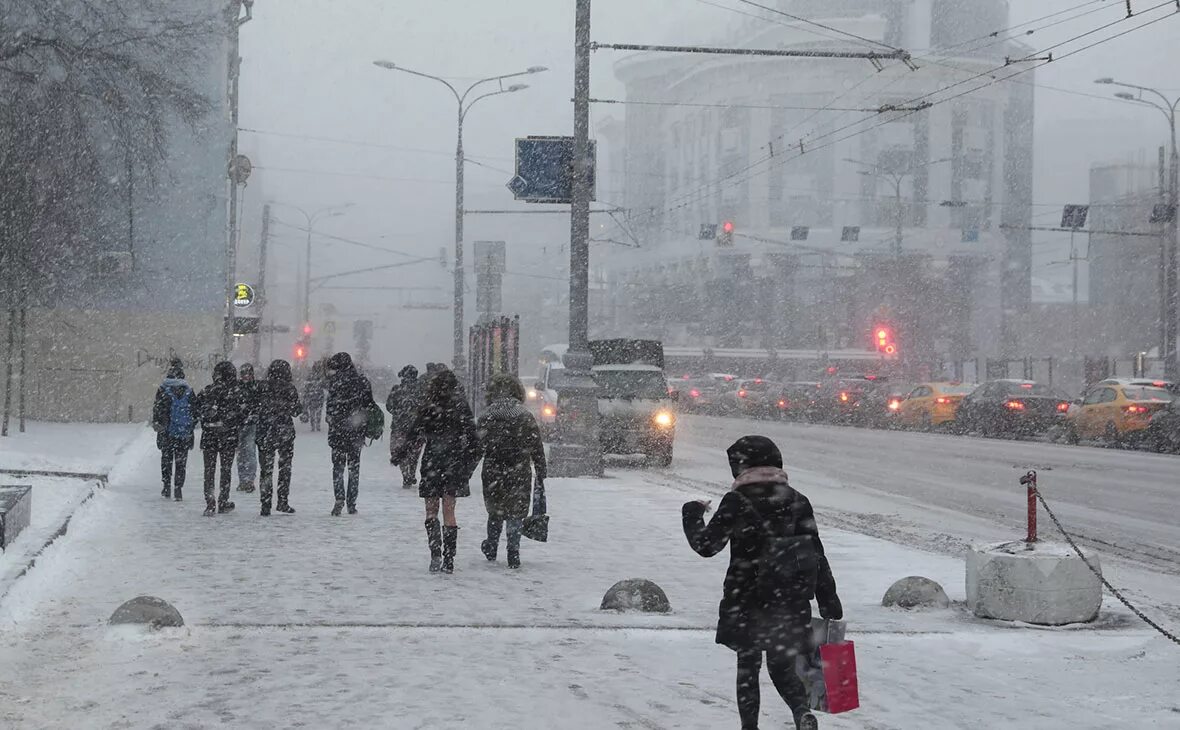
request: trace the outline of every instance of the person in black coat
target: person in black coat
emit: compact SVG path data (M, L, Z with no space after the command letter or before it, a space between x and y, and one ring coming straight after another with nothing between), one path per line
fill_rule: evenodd
M818 725L808 706L808 693L795 671L795 656L811 654L811 599L816 597L822 619L842 619L843 613L809 500L790 486L779 449L771 440L760 436L746 436L734 443L727 451L735 482L708 523L703 520L709 504L691 501L683 506L683 528L691 548L703 557L711 557L730 545L730 564L724 583L715 641L737 652L737 698L743 730L757 729L760 703L759 682L763 652L767 658L768 670L776 689L793 712L797 729L814 730ZM817 566L814 583L809 579L775 587L771 594L759 579L764 544L770 536L809 536Z
M480 448L472 411L463 396L457 377L451 370L442 370L431 376L427 382L423 405L408 432L405 445L421 439L425 440L419 494L425 501L426 518L425 525L431 557L430 572L453 573L457 544L458 527L455 512L457 498L470 496L469 482L480 459ZM438 516L441 501L444 523L440 526ZM398 453L399 462L405 454Z
M156 442L161 454L161 471L163 483L162 497L182 501L188 455L194 444L194 432L196 421L196 396L186 380L180 362L173 362L156 393L152 413L152 427L157 433Z
M390 447L391 463L399 466L402 476L403 488L411 488L417 485L418 464L423 445L422 441L406 444L405 439L421 405L423 394L423 381L419 379L418 369L411 365L407 365L397 373L402 382L392 387L386 401L386 409L390 414L391 419L390 432Z
M276 454L278 458L278 486L277 505L273 508L280 513L294 514L295 510L289 505L289 497L295 436L293 417L299 416L305 423L309 418L300 401L298 391L293 382L290 364L286 360L276 359L269 366L266 377L257 390L257 422L256 445L261 462L260 483L261 516L270 516L272 505L273 473Z
M333 482L335 501L331 514L337 517L346 506L350 515L357 513L356 505L359 489L360 456L366 436L368 421L368 408L376 406L369 380L357 370L348 352L340 352L328 358L326 371L328 386L326 413L329 431L328 440L332 452ZM344 473L347 466L348 474L347 493L345 489Z
M509 568L519 568L521 532L524 522L530 511L535 472L536 488L541 491L546 477L546 459L539 427L534 416L524 405L525 391L519 380L511 375L501 374L492 378L487 390L487 408L479 419L477 431L483 456L482 477L484 502L487 513L487 538L481 545L482 552L489 561L496 561L501 530L507 528L507 559Z
M206 502L205 516L232 511L236 506L229 499L232 477L232 468L238 444L240 428L244 419L244 411L235 368L231 362L223 361L214 366L213 382L197 396L197 413L203 429L200 444L204 459L204 490ZM214 484L220 458L220 488L216 503L214 497Z
M253 364L243 363L238 370L238 385L243 411L243 420L239 433L239 446L237 454L238 491L247 492L254 492L259 467L256 447L258 416L258 393L259 383L257 382Z

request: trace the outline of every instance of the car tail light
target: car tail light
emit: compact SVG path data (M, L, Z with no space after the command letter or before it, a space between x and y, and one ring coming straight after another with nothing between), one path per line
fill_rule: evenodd
M1029 383L1023 383L1019 386L1023 389L1031 389L1033 388L1033 384Z
M1168 384L1167 383L1166 381L1153 381L1152 385L1155 387L1164 387Z
M555 416L556 412L556 408L551 405L546 405L542 407L542 412L544 416L549 417Z
M841 392L839 397L840 397L841 402L848 402L849 400L849 394L846 392Z
M889 410L899 410L901 401L897 399L893 399L888 402L888 406Z
M759 378L754 381L756 384L760 384L764 381L760 378Z
M788 402L785 400L779 400L778 402L778 406L780 409L784 409L788 407Z
M692 389L689 393L692 398L698 398L702 395L700 391L696 389Z
M747 395L747 391L743 390L738 390L737 394L739 398L746 398L748 394Z
M937 397L935 402L938 404L946 404L950 402L949 398L943 397Z
M1057 411L1061 413L1065 413L1069 411L1070 403L1068 402L1063 402L1058 404Z
M1125 407L1124 411L1129 414L1144 414L1148 412L1148 407L1141 405L1132 404Z
M1010 400L1005 403L1005 407L1013 411L1021 411L1025 410L1025 405L1022 401L1014 400Z

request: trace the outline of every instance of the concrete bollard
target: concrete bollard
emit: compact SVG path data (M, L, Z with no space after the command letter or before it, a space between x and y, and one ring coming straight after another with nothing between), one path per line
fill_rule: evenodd
M617 582L605 593L600 609L604 610L627 611L638 611L648 613L667 613L671 611L670 603L664 591L655 583L646 579L629 579Z
M897 607L905 609L924 608L933 608L944 609L950 607L950 600L945 591L939 583L928 578L917 576L911 576L896 581L886 592L882 600L882 605L886 607Z
M116 609L108 621L112 625L130 624L135 625L147 625L154 630L165 627L180 627L184 625L183 618L176 608L162 599L151 596L140 596L126 602Z
M1102 602L1102 585L1100 580L1068 546L1054 543L1016 541L973 546L968 553L966 563L966 590L968 607L979 617L1046 625L1059 625L1091 621L1096 618ZM1086 558L1100 571L1098 556L1091 555Z

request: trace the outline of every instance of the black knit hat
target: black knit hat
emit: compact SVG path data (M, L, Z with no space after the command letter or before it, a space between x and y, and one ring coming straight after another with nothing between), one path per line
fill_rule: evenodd
M732 472L736 476L749 469L757 467L772 467L781 469L783 465L782 455L776 444L765 436L749 435L739 439L727 449L727 453Z

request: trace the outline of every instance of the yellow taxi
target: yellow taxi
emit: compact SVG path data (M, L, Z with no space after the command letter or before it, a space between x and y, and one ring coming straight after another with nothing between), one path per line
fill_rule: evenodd
M1089 388L1068 410L1065 424L1067 440L1074 443L1085 438L1104 438L1117 444L1122 444L1133 440L1150 426L1151 416L1168 405L1175 397L1162 387L1141 384L1130 380L1109 379L1101 382Z
M963 398L972 392L976 386L972 384L941 382L931 382L917 385L901 400L896 409L891 408L895 413L895 422L902 427L931 428L948 424L954 422L958 408Z

